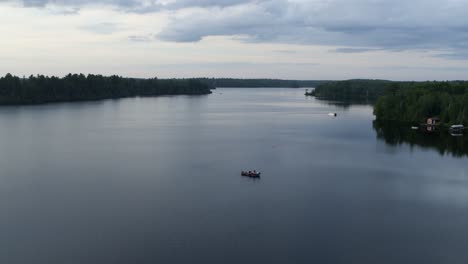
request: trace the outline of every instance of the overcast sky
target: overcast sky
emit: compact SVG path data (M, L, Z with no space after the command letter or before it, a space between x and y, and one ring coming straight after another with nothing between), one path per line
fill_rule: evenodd
M135 77L225 77L303 79L331 79L372 78L402 80L429 80L468 79L468 0L462 0L0 0L0 74L10 73L18 75L43 74L61 76L70 72L113 74Z

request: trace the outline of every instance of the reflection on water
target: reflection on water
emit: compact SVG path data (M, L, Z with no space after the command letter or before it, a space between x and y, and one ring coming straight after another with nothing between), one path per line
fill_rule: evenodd
M430 133L419 130L412 130L409 124L387 121L379 121L377 120L373 122L373 127L377 134L377 138L384 141L388 144L394 146L403 144L407 144L411 146L418 146L424 148L437 150L442 155L447 155L451 154L455 157L459 157L468 156L468 136L459 136L461 135L454 136L447 132L448 131L439 130Z
M210 264L266 263L271 264L348 263L371 264L452 264L465 263L468 258L468 168L465 157L443 156L420 148L390 147L376 138L372 123L372 107L354 105L346 109L304 96L301 89L231 89L218 89L213 95L199 97L171 96L2 108L0 114L0 264L109 264L197 263ZM412 131L394 131L375 126L381 138L397 144L410 144L407 138ZM240 171L245 169L262 171L261 180L241 176ZM434 137L428 145L441 140ZM336 118L327 113L338 113Z
M343 100L337 100L328 98L320 97L314 97L317 101L326 105L335 106L343 109L344 110L348 110L350 107L355 106L371 106L375 104L375 100L363 99Z

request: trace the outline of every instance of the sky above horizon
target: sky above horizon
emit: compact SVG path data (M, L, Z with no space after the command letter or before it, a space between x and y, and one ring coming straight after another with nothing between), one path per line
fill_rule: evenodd
M191 77L276 78L287 79L342 79L363 78L401 80L468 80L468 0L237 0L9 0L0 0L0 30L2 37L0 44L0 75L11 73L19 76L37 74L62 76L68 73L84 73L115 74L132 77L153 77L168 78Z

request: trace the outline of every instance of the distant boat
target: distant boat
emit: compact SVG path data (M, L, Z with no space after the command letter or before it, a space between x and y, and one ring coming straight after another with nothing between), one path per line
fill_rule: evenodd
M451 135L454 136L463 136L464 125L452 125L449 129Z
M452 125L450 128L450 130L456 131L460 131L464 130L464 125Z
M243 176L256 178L260 177L261 173L260 172L252 171L254 172L250 171L242 171L241 174Z
M330 113L327 115L335 117L337 116L337 113Z
M412 126L411 129L414 130L419 130L419 127L415 126Z

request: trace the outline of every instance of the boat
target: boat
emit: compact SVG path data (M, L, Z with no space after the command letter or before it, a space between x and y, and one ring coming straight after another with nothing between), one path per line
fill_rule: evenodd
M450 128L451 131L460 131L464 130L464 125L452 125Z
M456 137L463 136L464 125L452 125L449 129L449 131L451 135Z
M419 130L419 127L415 126L412 126L411 129L414 130Z
M337 113L330 113L327 115L335 117L337 116Z
M252 171L242 171L241 174L243 176L256 178L260 177L261 172L260 174L260 172Z

